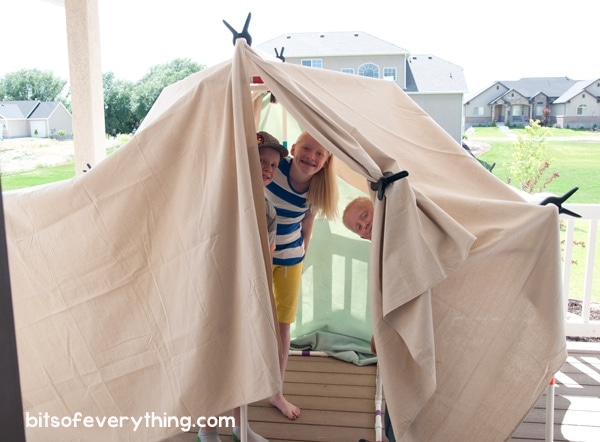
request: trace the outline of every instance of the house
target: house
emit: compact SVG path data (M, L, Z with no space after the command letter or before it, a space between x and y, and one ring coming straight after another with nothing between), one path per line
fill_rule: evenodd
M71 114L62 103L58 101L48 102L42 102L38 100L32 100L30 101L0 101L0 126L2 130L2 138L33 137L47 138L48 137L71 137L73 132L72 119Z
M566 77L542 77L540 78L525 78L515 81L497 81L484 90L466 99L464 106L465 128L490 125L494 123L503 123L515 126L526 126L531 119L540 121L545 125L563 128L579 128L594 129L600 127L600 79L579 81L570 79Z
M407 50L363 32L323 32L321 33L292 33L282 35L256 46L257 49L272 56L283 56L285 62L312 67L338 71L352 75L371 77L394 82L406 93L448 133L459 143L462 135L462 111L463 97L467 87L462 68L432 55L422 55L412 54Z

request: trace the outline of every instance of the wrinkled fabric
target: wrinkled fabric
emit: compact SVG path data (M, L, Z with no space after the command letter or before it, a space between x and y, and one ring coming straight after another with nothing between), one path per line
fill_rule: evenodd
M135 414L149 408L175 414L209 415L270 396L278 388L277 343L270 298L264 206L257 155L249 146L260 109L246 84L257 75L294 119L338 158L346 179L364 190L388 172L408 171L409 176L388 185L381 200L371 191L375 211L369 282L372 321L387 405L397 441L504 440L512 434L566 358L560 282L559 222L556 207L532 205L482 167L393 83L266 60L238 39L233 60L191 76L165 90L132 140L80 178L28 192L6 195L5 206L21 375L25 410L67 414L79 409L91 414ZM153 429L140 433L107 431L107 439L157 439L174 431Z

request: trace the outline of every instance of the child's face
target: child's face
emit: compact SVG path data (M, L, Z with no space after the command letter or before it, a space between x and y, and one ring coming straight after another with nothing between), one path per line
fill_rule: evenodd
M274 149L268 147L264 147L259 149L259 154L261 166L262 174L263 185L265 186L269 184L273 179L279 163L281 158L280 154Z
M345 223L351 230L362 238L371 240L372 225L373 217L373 208L363 204L355 204L347 210L344 220Z
M327 150L309 135L307 134L303 134L292 147L291 152L293 156L293 166L298 168L298 170L307 176L312 176L314 175L327 165L330 155L329 151Z

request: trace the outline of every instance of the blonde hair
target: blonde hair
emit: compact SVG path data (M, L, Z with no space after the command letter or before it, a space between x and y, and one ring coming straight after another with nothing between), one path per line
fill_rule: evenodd
M335 162L334 157L330 154L327 164L316 174L312 178L310 182L307 199L307 203L311 206L313 211L318 215L323 216L329 220L334 220L337 216L337 205L339 196L337 180L337 175L335 169Z
M352 231L354 231L351 226L348 225L346 217L350 209L356 206L360 207L369 208L373 208L373 203L369 197L362 196L354 199L349 203L347 205L344 210L342 217L342 220L345 227Z
M337 207L339 196L337 177L335 166L335 158L328 150L329 154L327 162L322 169L313 176L310 181L307 198L307 204L311 206L311 210L318 216L323 216L329 220L334 220L337 216ZM296 142L305 136L315 139L306 131L300 134Z

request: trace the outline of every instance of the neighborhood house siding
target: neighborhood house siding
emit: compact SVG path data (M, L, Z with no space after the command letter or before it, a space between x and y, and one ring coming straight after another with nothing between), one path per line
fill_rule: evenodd
M600 110L596 98L589 93L584 92L574 97L565 104L564 109L564 114L559 116L563 127L567 127L576 128L580 126L585 127L593 127L594 121L597 121L596 116L598 116ZM585 110L583 111L579 108L581 107Z
M62 105L56 108L49 118L49 124L50 134L53 136L59 135L62 130L65 135L72 135L72 120L70 115L66 109Z
M10 120L7 119L6 123L7 125L7 129L4 134L4 138L17 137L30 137L30 130L29 123L26 119Z
M462 118L457 118L451 113L447 112L447 109L454 108L460 108L462 103L462 94L409 94L410 98L422 108L426 112L451 136L456 140L461 139L462 131Z
M587 90L594 95L600 99L600 80L593 82L585 89Z

